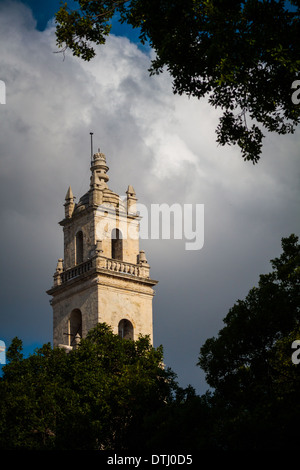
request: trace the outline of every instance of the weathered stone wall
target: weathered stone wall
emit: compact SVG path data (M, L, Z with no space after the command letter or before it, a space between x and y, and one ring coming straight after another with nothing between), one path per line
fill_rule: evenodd
M82 314L82 334L84 338L88 331L96 325L98 320L98 289L95 280L90 279L86 281L76 282L72 287L63 289L55 296L52 302L53 312L53 345L57 346L60 344L70 344L70 339L67 335L69 332L69 323L71 312L75 309L79 309Z
M134 328L134 339L136 340L140 334L145 335L149 335L153 342L152 306L153 291L151 287L147 287L122 279L112 278L104 282L99 275L98 280L98 322L105 322L112 326L114 334L117 334L119 322L123 319L129 320L132 324Z

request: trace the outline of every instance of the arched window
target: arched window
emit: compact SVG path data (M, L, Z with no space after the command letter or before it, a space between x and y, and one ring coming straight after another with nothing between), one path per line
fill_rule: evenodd
M80 310L78 309L74 309L71 313L69 323L69 345L72 346L76 346L77 342L82 336L82 315Z
M126 319L122 319L119 323L118 328L118 332L119 336L123 339L128 339L133 340L134 338L134 331L132 323L128 320Z
M75 260L75 264L79 264L83 262L83 235L82 231L80 231L76 234L76 238L75 255L76 253Z
M120 230L118 229L114 229L112 230L111 239L111 258L121 260L123 259L123 253L122 238L122 234Z

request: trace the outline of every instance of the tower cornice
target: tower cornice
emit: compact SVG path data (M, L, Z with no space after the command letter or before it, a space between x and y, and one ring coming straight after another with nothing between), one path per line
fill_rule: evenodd
M92 259L87 262L81 264L74 268L60 272L61 277L58 284L46 291L47 294L53 296L54 298L60 293L69 291L71 287L82 284L84 286L85 281L90 281L89 285L84 288L90 287L92 281L98 283L96 284L115 286L115 282L110 282L114 279L127 283L127 287L122 286L122 289L137 291L133 286L142 286L145 288L154 287L158 282L157 280L123 272L102 268L95 265L96 263ZM152 295L156 295L151 288L151 292L144 292ZM139 264L134 267L139 269ZM80 270L80 274L76 273Z

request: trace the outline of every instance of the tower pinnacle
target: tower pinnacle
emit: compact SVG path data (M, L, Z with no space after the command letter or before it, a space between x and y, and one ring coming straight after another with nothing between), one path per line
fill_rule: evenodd
M110 179L106 172L110 169L106 164L106 157L98 148L98 152L94 154L91 164L91 173L92 171L91 180L91 186L90 184L91 189L97 188L100 189L108 188L107 181Z
M74 198L71 186L69 186L65 199L66 201L73 200L74 200Z
M68 218L72 217L73 211L75 206L74 199L75 199L70 185L69 187L65 198L65 202L66 201L64 205L65 207L65 217Z

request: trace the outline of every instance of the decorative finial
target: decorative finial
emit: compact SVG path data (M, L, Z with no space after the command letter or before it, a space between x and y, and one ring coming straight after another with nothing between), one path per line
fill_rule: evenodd
M72 216L75 205L74 198L75 200L75 198L72 191L71 186L69 186L65 199L65 201L66 201L64 205L65 207L65 216L66 218L70 218Z
M65 199L66 201L73 200L74 200L73 192L72 191L71 186L69 186Z
M91 173L92 171L90 182L90 189L97 189L102 190L108 188L107 183L109 176L107 175L108 167L106 163L106 158L105 154L101 153L99 147L98 152L94 153L91 164Z

